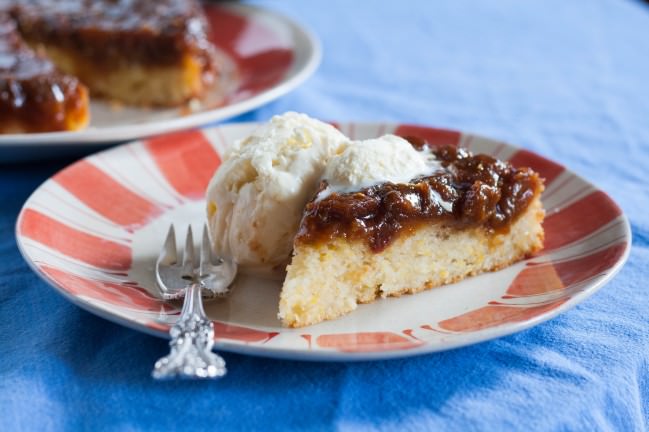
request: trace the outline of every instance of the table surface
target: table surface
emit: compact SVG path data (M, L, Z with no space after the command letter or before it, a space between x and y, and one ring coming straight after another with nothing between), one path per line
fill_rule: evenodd
M414 122L475 132L514 143L558 161L597 184L618 202L631 220L634 244L628 262L616 278L584 303L548 322L518 334L466 348L408 359L366 363L309 363L263 359L225 353L230 375L220 382L153 382L149 375L152 363L167 351L167 342L105 321L70 304L32 273L17 251L14 238L14 221L23 202L40 183L74 159L0 166L0 408L0 430L161 430L169 428L263 430L287 429L394 430L644 430L649 413L649 295L646 286L649 269L649 71L649 5L630 0L520 2L515 0L492 2L456 1L367 2L365 1L259 2L300 21L322 38L324 61L315 76L294 92L234 121L265 120L274 114L294 109L322 119Z

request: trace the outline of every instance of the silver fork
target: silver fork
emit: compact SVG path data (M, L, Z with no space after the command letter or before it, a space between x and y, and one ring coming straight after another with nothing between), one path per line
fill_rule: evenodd
M235 277L237 268L236 264L213 256L206 226L203 227L199 264L196 268L192 229L188 226L182 263L178 264L178 258L174 227L171 225L164 245L156 263L156 282L163 298L167 300L185 298L180 316L170 331L170 353L156 362L152 374L155 379L167 379L176 377L187 378L221 378L226 372L225 362L220 356L212 352L214 340L214 324L206 317L202 303L202 296L209 297L226 296L229 291L229 286Z

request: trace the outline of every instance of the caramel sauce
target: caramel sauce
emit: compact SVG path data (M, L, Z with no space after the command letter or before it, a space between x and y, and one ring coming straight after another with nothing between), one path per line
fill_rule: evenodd
M419 177L406 184L383 183L351 193L333 193L320 200L314 198L306 207L296 242L309 244L325 242L335 238L364 239L373 252L382 252L399 234L415 229L422 224L439 223L455 229L482 227L491 232L506 232L512 224L526 209L543 188L542 180L537 173L528 168L516 168L507 163L483 154L475 155L465 150L445 145L433 151L443 168L431 175ZM425 143L418 138L406 137L414 147L421 148ZM327 187L326 180L321 183L319 192Z
M187 53L202 58L209 67L210 59L208 51L212 48L206 37L207 25L200 4L194 0L10 0L10 13L16 21L19 31L30 44L46 43L69 51L107 67L121 66L133 59L140 64L155 65L178 64Z
M14 23L7 15L0 13L0 130L17 126L28 127L30 131L36 132L66 129L66 113L82 110L87 94L85 89L76 78L58 72L52 63L28 47L17 32ZM12 125L7 122L18 123Z

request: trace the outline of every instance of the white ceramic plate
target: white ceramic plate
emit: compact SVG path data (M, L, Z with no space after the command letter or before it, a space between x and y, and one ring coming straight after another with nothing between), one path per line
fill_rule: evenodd
M537 256L504 269L414 295L386 299L362 306L343 318L300 329L284 329L276 318L280 283L248 277L238 280L229 299L207 303L207 313L216 325L216 349L264 356L314 360L365 360L407 356L459 347L517 332L546 320L588 298L620 269L628 254L631 240L628 220L608 195L562 166L526 150L475 135L424 127L380 123L368 124L336 124L345 134L357 139L374 137L387 133L421 136L433 145L454 144L534 168L545 177L547 186L542 198L547 212L545 249ZM17 221L17 241L24 257L37 273L72 302L96 314L129 327L164 337L177 317L179 304L166 304L155 297L153 267L170 222L178 228L190 223L199 230L205 218L204 191L223 153L233 140L246 136L255 124L233 124L202 130L178 132L114 148L86 158L61 171L38 188L25 204Z
M285 17L254 6L233 3L205 4L206 15L214 31L210 38L217 48L224 63L224 75L221 85L214 90L202 107L192 110L187 107L167 109L150 109L115 106L100 100L91 100L91 122L88 128L74 132L64 132L0 135L0 160L10 161L20 159L42 158L60 151L64 147L125 141L192 127L238 115L264 104L294 89L314 72L321 59L320 43L311 32Z

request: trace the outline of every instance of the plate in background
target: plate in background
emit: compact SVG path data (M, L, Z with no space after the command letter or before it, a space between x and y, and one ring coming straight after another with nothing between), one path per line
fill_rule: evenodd
M197 126L235 116L260 106L296 88L314 72L321 59L320 45L316 37L309 31L290 19L258 7L234 3L220 4L205 4L205 11L213 31L210 38L214 43L224 64L223 82L211 92L204 106L191 110L187 107L157 109L120 106L99 100L91 100L91 123L86 129L78 131L23 134L0 134L0 161L40 159L63 152L72 147L120 142Z

